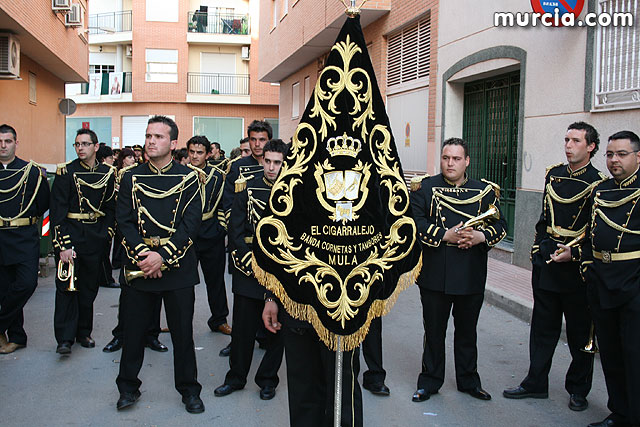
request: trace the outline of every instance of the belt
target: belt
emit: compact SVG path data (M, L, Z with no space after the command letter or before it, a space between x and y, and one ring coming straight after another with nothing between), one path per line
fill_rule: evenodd
M203 214L202 219L202 221L205 221L210 219L213 218L213 217L215 213L215 209L211 211Z
M623 261L632 260L640 258L640 251L627 252L623 253L613 253L610 251L603 251L599 252L594 250L593 255L594 258L600 260L604 263L609 263L617 261Z
M100 212L92 212L90 213L67 213L67 218L77 220L94 220L100 217L104 216L104 214Z
M28 226L32 225L36 223L38 219L37 217L30 217L26 218L19 218L7 221L5 220L0 220L0 227L17 227Z
M171 238L150 237L152 238L144 238L142 239L144 243L151 247L159 247L168 243L170 239Z
M253 238L254 240L253 236L249 237L245 237L244 239L244 242L248 244L252 244L253 242Z
M569 230L559 226L554 227L557 228L555 229L562 232L562 234L558 234L551 226L547 226L546 231L549 235L556 238L569 237L573 238L581 234L582 230Z

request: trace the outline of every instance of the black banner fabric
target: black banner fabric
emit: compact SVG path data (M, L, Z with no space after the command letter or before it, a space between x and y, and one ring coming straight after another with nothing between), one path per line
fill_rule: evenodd
M273 187L268 205L256 229L256 242L253 246L253 270L258 280L278 297L291 317L311 323L328 348L337 350L340 335L342 350L350 350L358 346L365 337L372 319L388 313L401 291L414 283L421 266L421 248L416 239L416 229L410 209L409 196L389 122L367 50L359 19L358 15L348 18L331 50L294 137L279 177Z

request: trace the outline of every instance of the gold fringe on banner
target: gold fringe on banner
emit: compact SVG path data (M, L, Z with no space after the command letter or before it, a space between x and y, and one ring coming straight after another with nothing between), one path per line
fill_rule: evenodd
M252 268L255 276L259 283L273 293L280 301L289 315L299 320L309 322L325 345L332 351L338 351L338 335L328 330L321 322L313 306L298 303L290 299L279 280L273 275L263 270L252 255ZM384 300L375 300L370 307L366 320L362 327L350 335L343 335L340 348L344 351L350 351L359 346L368 333L371 321L375 318L388 314L398 298L400 293L415 283L422 267L422 253L417 264L412 270L401 275L393 294Z

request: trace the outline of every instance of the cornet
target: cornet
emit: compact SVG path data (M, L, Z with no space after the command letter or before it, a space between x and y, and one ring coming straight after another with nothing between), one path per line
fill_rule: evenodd
M486 224L490 220L500 220L500 213L498 209L494 204L490 204L487 210L483 213L466 221L461 227L455 229L456 233L457 232L466 228L471 227L482 224Z
M144 274L142 270L132 270L125 267L124 270L124 274L126 282L129 283L134 279L143 278ZM160 271L165 271L168 269L166 265L162 264Z
M63 282L68 280L69 282L68 287L65 291L71 292L75 292L78 290L75 286L74 264L73 259L68 262L64 262L61 260L59 260L57 272L57 278ZM72 250L73 253L73 247Z

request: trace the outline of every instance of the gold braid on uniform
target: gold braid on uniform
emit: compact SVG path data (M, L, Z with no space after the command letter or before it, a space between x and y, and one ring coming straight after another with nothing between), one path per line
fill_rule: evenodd
M333 351L338 351L338 336L332 333L324 327L312 305L298 303L289 298L279 280L273 275L261 269L252 254L251 263L254 275L258 281L276 296L290 315L296 319L310 323L324 344ZM384 300L374 300L368 312L367 318L362 327L352 334L347 336L341 336L341 349L348 352L359 346L369 332L371 322L374 318L383 316L389 313L402 291L415 284L422 268L422 253L417 264L412 270L401 275L393 294Z
M549 209L550 215L550 226L554 233L563 237L577 237L585 231L587 226L586 224L580 229L575 231L566 229L555 225L555 214L552 201L562 204L572 204L582 199L586 200L586 196L590 195L593 190L601 181L595 181L595 182L586 187L584 190L570 198L562 198L557 194L550 183L546 185L546 189L547 193L545 197L545 202Z
M640 198L640 189L635 191L631 194L617 201L609 201L598 198L597 193L594 199L594 213L592 221L592 228L595 217L597 215L609 226L617 231L636 235L640 235L640 230L632 230L620 225L609 219L603 211L597 207L600 206L607 208L614 208L619 207L633 200Z
M16 193L7 199L0 201L0 203L4 203L14 199L20 194L20 189L27 184L29 175L32 167L40 167L37 163L30 161L28 164L14 173L4 178L0 179L0 181L12 178L18 174L22 173L22 175L15 185L8 189L0 189L0 194L9 194L14 191ZM34 191L30 199L26 205L16 216L7 218L0 216L0 220L4 222L9 222L17 219L23 216L30 208L35 200L42 181L42 173L39 173ZM21 206L24 206L24 189L21 194L23 198L21 202Z
M76 186L79 198L79 205L81 208L83 200L91 208L93 212L101 216L105 216L105 213L96 208L92 205L88 199L81 195L81 186L83 185L88 187L92 189L99 190L105 188L109 180L114 173L114 169L110 168L108 173L104 174L101 178L94 183L87 182L78 176L78 174L73 174L74 182ZM99 206L101 206L107 192L103 192L101 201Z

